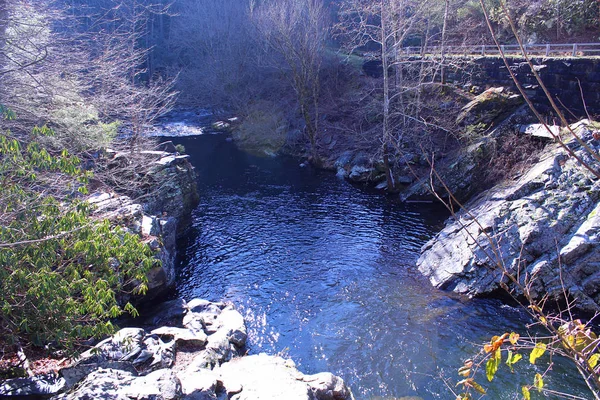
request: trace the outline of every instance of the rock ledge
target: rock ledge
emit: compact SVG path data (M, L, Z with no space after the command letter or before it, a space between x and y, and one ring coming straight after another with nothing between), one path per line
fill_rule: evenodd
M247 334L243 317L230 305L195 299L186 304L183 300L169 301L159 308L152 321L168 321L170 326L162 326L149 332L141 328L124 328L83 354L69 366L60 370L57 376L52 375L8 380L0 384L0 397L13 398L24 396L33 396L58 400L81 400L95 398L122 400L164 400L183 399L206 400L353 400L353 395L341 379L330 373L306 375L297 370L293 361L264 354L244 356Z
M456 218L448 221L446 227L422 248L422 253L417 263L419 270L437 287L473 296L491 293L499 289L502 273L497 266L498 260L509 271L528 281L533 295L539 297L547 294L556 298L562 298L565 288L570 298L577 300L576 307L584 311L600 312L600 181L558 145L550 145L539 162L518 180L498 185L475 198L466 205L467 212L461 211ZM594 127L585 120L571 126L595 153L600 150L599 136ZM597 164L574 138L565 138L567 145L589 165Z

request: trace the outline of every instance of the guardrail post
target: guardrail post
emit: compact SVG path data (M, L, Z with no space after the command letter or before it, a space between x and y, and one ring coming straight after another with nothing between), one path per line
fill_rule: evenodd
M546 51L545 56L548 57L550 53L550 44L546 44Z
M573 48L572 57L576 57L577 53L577 44L573 44Z
M485 56L485 45L482 45L481 50L481 55L484 56Z
M501 52L502 54L500 55L504 55L505 53L505 46L503 45L501 45Z

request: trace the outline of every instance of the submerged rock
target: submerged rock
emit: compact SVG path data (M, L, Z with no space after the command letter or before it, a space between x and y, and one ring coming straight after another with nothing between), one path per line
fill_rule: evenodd
M600 262L600 202L600 181L556 144L548 149L542 159L517 181L499 185L485 192L466 205L466 211L461 211L454 220L450 220L442 231L424 246L417 264L419 269L437 287L473 296L489 293L499 289L503 271L499 266L529 282L533 296L540 297L546 294L558 298L563 296L563 287L571 298L577 299L576 307L588 311L600 311L600 272L597 267ZM566 143L585 161L595 165L593 158L573 138ZM600 142L583 132L586 126L577 126L577 130L594 152L600 150Z

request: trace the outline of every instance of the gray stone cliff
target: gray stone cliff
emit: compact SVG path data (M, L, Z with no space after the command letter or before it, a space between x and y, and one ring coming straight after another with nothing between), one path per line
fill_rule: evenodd
M540 297L546 294L559 299L566 292L570 298L577 299L577 308L588 311L600 311L600 181L557 144L548 146L540 160L516 181L502 183L481 194L467 204L464 210L448 221L446 227L423 247L418 263L419 270L437 287L473 296L492 293L501 287L500 282L505 281L511 290L515 288L503 275L503 269L518 277L522 284L529 283L534 297ZM596 127L586 121L573 125L575 131L596 154L600 149L600 142ZM598 162L573 138L565 137L564 141L580 157L594 168L598 168Z

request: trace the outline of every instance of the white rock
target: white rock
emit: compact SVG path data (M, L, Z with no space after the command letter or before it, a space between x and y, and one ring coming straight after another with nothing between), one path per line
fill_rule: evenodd
M111 194L104 192L98 192L100 193L95 193L89 196L88 200L87 198L88 203L93 204L94 204L107 200L111 198Z
M324 400L349 400L354 398L341 379L327 373L305 376L296 369L288 366L283 358L264 354L260 354L235 359L216 368L214 372L220 374L221 380L229 398L237 400L305 400L309 399ZM236 391L242 389L238 392L231 392Z
M202 331L193 331L189 329L173 327L162 327L152 331L151 333L162 337L166 336L172 338L179 345L183 344L186 345L199 346L203 346L207 341L207 335Z
M200 396L209 396L214 395L219 384L219 375L208 369L203 369L195 371L185 371L179 374L178 376L182 384L183 395L196 397L200 398Z
M141 228L141 232L143 236L157 236L160 232L160 230L158 226L156 217L144 215L142 219Z
M120 392L130 399L143 400L171 400L180 399L183 395L181 382L174 372L168 369L162 369L153 372L145 376L136 378L132 380L126 385L121 388Z
M543 124L530 124L528 125L521 125L519 129L520 133L528 135L534 137L553 140L560 135L560 127L556 125L548 125L550 132L546 128Z

